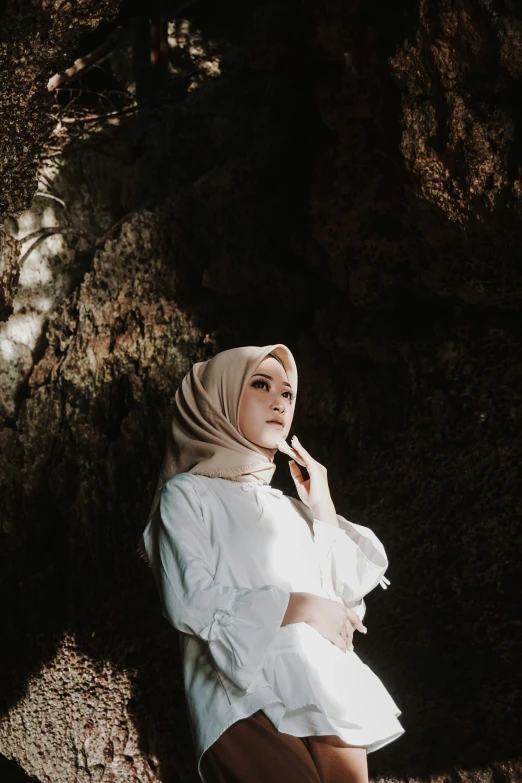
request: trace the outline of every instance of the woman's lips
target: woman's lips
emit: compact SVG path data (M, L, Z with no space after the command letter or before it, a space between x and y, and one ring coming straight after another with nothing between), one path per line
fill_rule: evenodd
M282 423L275 421L268 421L267 423L275 425L281 428L284 428L284 426Z

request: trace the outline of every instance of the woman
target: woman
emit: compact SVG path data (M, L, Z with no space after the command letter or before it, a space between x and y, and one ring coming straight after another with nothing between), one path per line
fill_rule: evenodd
M388 562L383 546L371 530L337 515L329 491L326 471L295 438L286 443L294 415L298 372L291 351L281 344L232 348L192 367L176 393L172 425L152 511L140 545L153 570L164 616L179 632L188 709L201 780L211 783L368 783L367 754L398 738L404 730L396 717L401 713L377 676L356 655L352 642L355 629L364 633L365 595L380 583L385 589ZM269 485L275 470L274 455L278 449L290 456L289 466L300 500L288 496ZM305 479L300 467L306 467L309 478Z

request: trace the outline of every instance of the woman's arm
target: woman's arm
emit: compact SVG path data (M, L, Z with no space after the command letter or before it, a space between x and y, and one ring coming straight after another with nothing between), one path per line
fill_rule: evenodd
M196 491L190 478L181 474L166 482L160 497L159 510L144 533L144 540L160 596L163 616L181 632L198 636L208 643L210 653L217 668L244 694L263 665L267 650L281 624L289 603L290 593L276 585L267 585L257 588L236 588L214 580L213 553L209 533L205 525L200 496Z
M361 632L365 633L366 629L358 612L340 603L324 597L305 592L291 592L288 607L281 623L282 626L293 623L304 622L312 623L320 626L327 631L327 638L333 641L332 635L337 636L347 620Z
M388 559L383 544L370 528L350 522L338 513L337 517L338 525L334 526L331 522L325 522L315 517L313 521L314 539L324 574L331 577L334 590L342 599L346 605L356 609L356 603L364 607L363 597L373 590L379 583L385 590L390 581L383 577L388 567Z
M304 592L291 592L288 606L280 626L301 622L309 622L313 617L314 604L312 600L316 597L312 594Z
M363 597L380 583L385 590L390 581L383 576L389 563L382 543L369 528L352 523L337 514L330 494L326 467L315 460L294 435L291 448L284 440L277 443L278 449L292 457L289 466L302 506L312 515L314 542L318 551L322 576L327 583L331 580L332 587L335 592L360 621L364 618L366 608ZM309 477L305 480L299 465L306 467Z

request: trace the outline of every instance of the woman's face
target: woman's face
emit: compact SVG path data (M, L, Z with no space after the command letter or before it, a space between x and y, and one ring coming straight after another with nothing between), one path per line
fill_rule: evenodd
M294 411L293 401L294 391L291 387L284 368L275 358L267 356L258 366L246 385L241 399L239 413L239 425L242 435L262 449L271 460L277 449L276 443L288 435L292 422Z

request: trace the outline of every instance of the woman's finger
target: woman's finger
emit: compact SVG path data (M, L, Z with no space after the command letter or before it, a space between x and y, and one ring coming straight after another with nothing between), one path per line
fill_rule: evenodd
M298 436L293 436L291 440L293 448L304 462L309 473L317 471L324 473L326 476L326 468L317 461L311 455L302 445L297 437Z
M294 460L290 460L288 464L289 464L290 470L293 478L297 483L302 484L306 481L305 480L299 467Z
M299 464L306 467L306 463L298 453L286 443L283 439L276 444L279 450L291 457Z
M310 461L315 461L311 455L302 445L296 435L291 438L292 447L304 458Z
M322 468L301 445L295 435L292 439L293 447L290 447L285 440L281 440L276 444L279 450L290 456L300 465L306 468L309 473L317 466Z
M298 456L299 460L303 462L305 467L309 470L315 461L308 452L307 453L294 435L291 440L293 450Z
M344 653L348 649L348 645L345 638L340 634L337 634L335 638L336 638L335 645L341 649Z
M359 617L356 612L354 612L350 607L345 607L346 617L352 624L356 629L363 633L367 633L367 628Z

